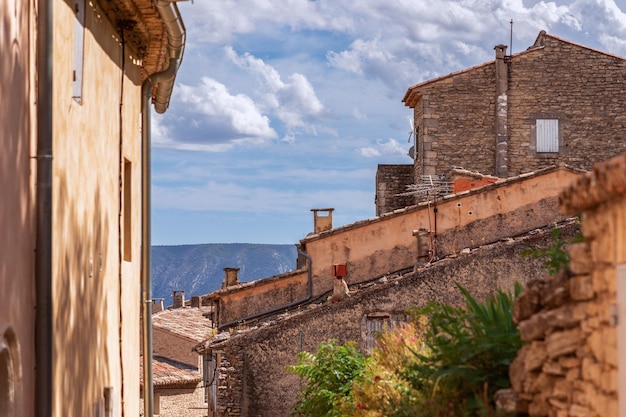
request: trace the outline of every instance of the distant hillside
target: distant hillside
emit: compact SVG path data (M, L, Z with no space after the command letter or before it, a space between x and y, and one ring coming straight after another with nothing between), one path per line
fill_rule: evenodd
M164 246L152 246L152 277L153 283L152 290L154 298L165 298L165 306L172 305L172 291L177 290L184 290L187 300L193 295L201 295L209 293L220 288L224 277L223 268L228 267L240 268L239 275L239 282L247 282L295 270L296 265L297 251L295 245L247 244L202 244L198 245Z

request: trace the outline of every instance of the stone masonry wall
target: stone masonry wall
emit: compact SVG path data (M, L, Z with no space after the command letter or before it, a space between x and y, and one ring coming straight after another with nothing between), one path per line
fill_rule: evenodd
M423 171L415 175L439 175L448 173L455 166L487 174L495 173L495 63L490 63L450 77L423 88L421 105L422 119L417 121L420 131L418 137L418 154L423 161Z
M298 377L285 371L285 366L295 363L297 353L302 350L315 352L319 343L334 337L342 343L353 339L365 350L365 330L362 325L369 315L384 312L391 315L404 313L410 306L423 306L427 301L434 300L457 304L464 302L454 283L458 282L480 299L498 288L511 289L515 281L525 282L544 275L544 270L539 260L523 257L520 252L531 247L545 247L551 240L548 230L515 241L500 242L475 249L469 254L463 254L434 263L430 267L402 277L390 276L366 288L359 290L344 302L333 304L329 303L309 306L275 318L273 323L262 323L248 330L236 330L228 340L211 347L222 355L223 360L220 367L218 402L219 416L278 417L289 416L291 407L302 384ZM564 236L571 237L578 231L578 225L572 222L564 230Z
M577 168L591 170L594 163L613 157L626 150L626 62L623 58L603 53L546 35L538 49L514 56L510 65L509 90L508 97L509 175L513 176L549 165L561 162ZM534 127L538 118L558 119L560 139L559 153L537 153Z
M414 168L412 164L393 165L389 164L379 164L376 176L376 216L415 204L415 196L397 196L397 194L406 192L406 186L415 183Z
M563 163L589 171L594 163L614 156L626 150L626 59L582 46L542 33L536 46L507 58L508 66L507 116L508 156L508 176L515 176L554 164ZM418 87L419 99L415 102L414 115L419 130L416 175L445 174L455 166L495 176L495 83L495 64L493 61L428 82ZM559 153L536 153L536 119L557 119L559 126Z
M517 408L520 413L527 412L529 416L563 417L567 416L588 417L618 416L618 367L617 266L626 262L626 154L607 162L596 166L593 171L561 195L561 207L569 214L583 210L582 230L585 241L569 246L571 263L569 271L561 271L557 276L529 283L527 288L515 305L515 315L522 339L528 343L519 352L510 369L512 387L518 398Z

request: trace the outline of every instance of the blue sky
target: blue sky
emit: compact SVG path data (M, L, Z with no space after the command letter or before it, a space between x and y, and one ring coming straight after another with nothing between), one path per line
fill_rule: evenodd
M525 0L371 0L359 2L340 0L198 0L178 3L187 28L187 42L183 64L178 73L170 107L164 115L153 115L153 190L152 235L155 246L203 243L296 243L313 230L312 208L334 208L334 227L375 216L375 175L378 164L412 163L407 155L410 111L401 101L408 87L422 81L492 60L496 44L510 44L510 22L513 18L513 53L531 46L540 30L598 49L626 57L626 0L529 1Z

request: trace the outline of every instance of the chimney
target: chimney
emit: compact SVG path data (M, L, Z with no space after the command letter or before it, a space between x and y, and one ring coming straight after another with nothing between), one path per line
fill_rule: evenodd
M152 301L152 312L153 314L164 310L164 299L162 298L153 298Z
M508 137L507 128L508 122L507 118L508 108L508 63L506 55L507 45L495 45L496 57L495 63L496 89L496 105L495 114L496 136L495 175L502 178L508 177Z
M310 209L314 214L314 233L317 234L322 232L327 231L332 229L332 213L334 210L334 208L321 208L319 209ZM325 214L319 214L321 213L327 213Z
M173 291L173 308L181 308L185 306L185 295L184 291L180 290L178 291Z
M201 297L199 296L192 296L191 299L191 307L194 308L200 308L201 304Z
M234 268L226 267L228 268L224 268L225 276L225 278L222 284L222 289L239 284L238 277L238 273L240 269L241 268Z

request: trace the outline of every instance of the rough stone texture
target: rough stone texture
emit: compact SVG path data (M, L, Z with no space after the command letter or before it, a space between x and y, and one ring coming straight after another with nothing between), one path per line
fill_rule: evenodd
M361 349L365 350L366 340L363 324L370 314L384 312L390 315L402 315L410 306L422 306L430 300L459 304L464 301L454 283L458 282L480 299L498 288L511 289L515 281L522 282L545 275L540 261L521 256L521 252L530 247L543 247L551 242L550 233L536 235L514 242L503 242L476 249L467 254L433 263L430 267L395 279L391 278L357 291L348 299L339 303L328 303L310 306L283 316L275 317L273 323L257 323L254 328L234 330L230 338L208 347L220 353L221 358L218 393L218 416L287 416L302 383L296 375L285 372L285 366L296 363L296 354L302 350L314 352L320 342L334 337L342 343L351 340L359 341ZM565 237L577 234L578 226L572 223L564 232ZM537 388L550 383L551 379L534 383ZM507 261L504 269L502 260Z
M510 369L512 388L520 399L530 398L528 412L530 416L554 416L601 417L618 415L617 391L618 385L617 322L614 315L614 306L617 301L616 278L616 266L626 262L626 232L624 225L626 210L626 154L595 166L593 172L585 175L575 184L563 192L560 197L561 206L565 212L573 214L583 209L583 229L585 241L569 246L572 276L565 272L551 279L529 284L528 293L518 299L515 310L521 332L530 343L520 350ZM543 396L537 396L537 386L542 388ZM543 357L540 372L528 372L537 370Z
M507 58L508 72L506 118L508 175L513 176L555 163L565 163L588 171L594 163L612 157L626 150L626 116L623 110L626 105L626 62L623 58L579 45L541 31L533 47ZM425 174L446 174L454 165L496 176L496 141L497 121L496 61L490 62L428 81L409 88L403 100L406 105L414 109L415 124L418 128L418 156L415 162L416 179ZM538 153L535 132L537 119L558 119L559 128L559 151L554 153Z
M422 228L433 231L433 239L427 243L435 258L441 258L543 228L566 218L559 209L557 195L579 177L579 172L566 167L551 167L534 173L499 181L481 188L447 196L434 203L423 203L380 216L307 237L300 242L300 246L312 259L310 265L312 299L329 296L333 286L332 265L347 264L346 281L350 287L403 270L412 269L418 261L417 239L413 232ZM307 268L302 268L293 272L217 291L204 298L215 302L215 321L219 327L244 321L249 321L249 317L308 298ZM509 267L507 258L496 261L503 272Z
M376 176L376 195L375 199L377 216L402 208L414 205L416 201L414 196L398 196L398 194L405 193L408 185L414 184L414 169L412 164L393 165L389 164L379 164Z

